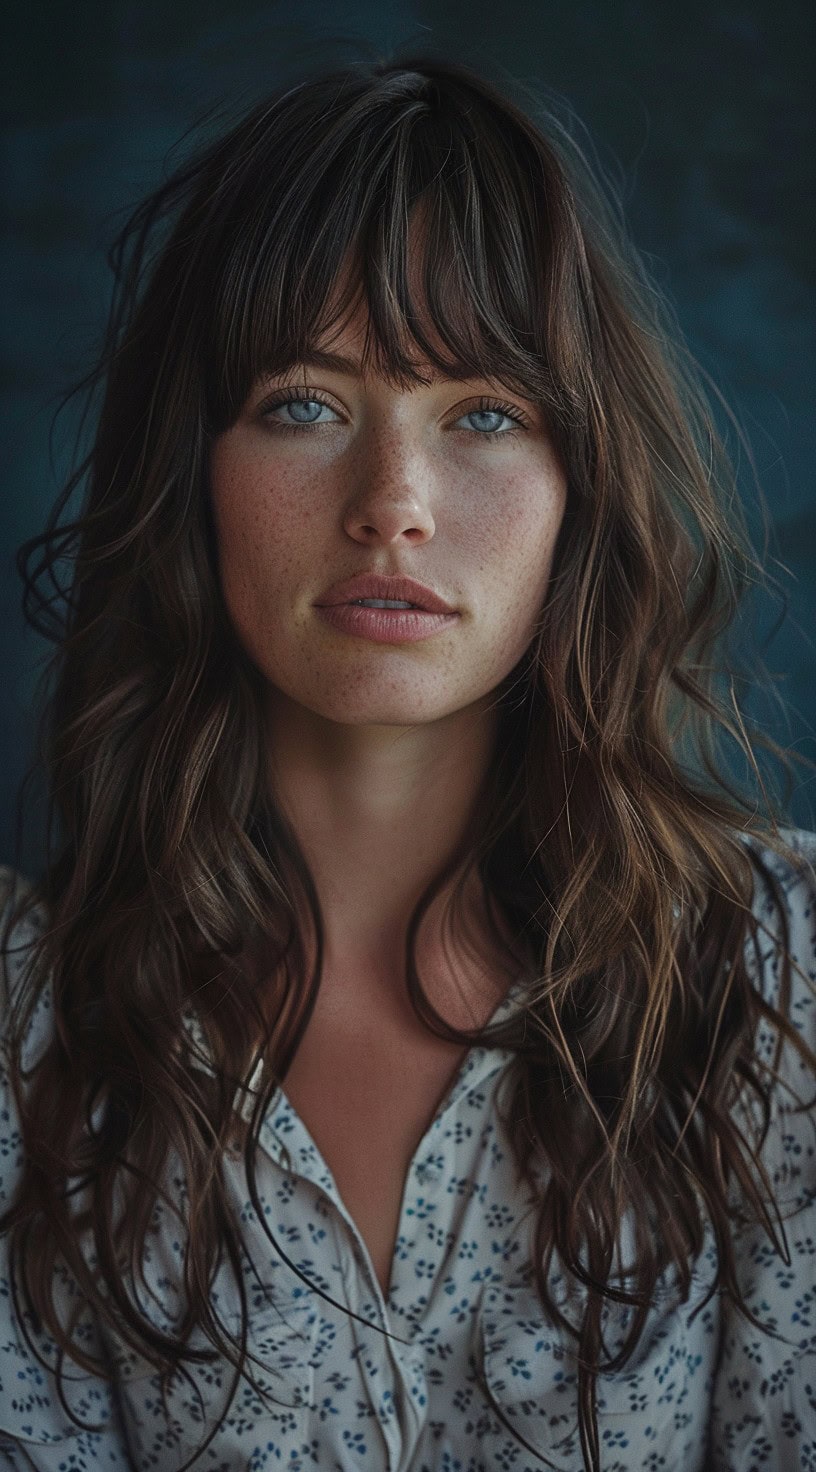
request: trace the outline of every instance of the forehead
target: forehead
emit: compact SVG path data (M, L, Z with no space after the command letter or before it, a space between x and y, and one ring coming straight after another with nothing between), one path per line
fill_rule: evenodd
M318 331L314 340L309 342L290 363L276 365L272 370L278 376L284 373L288 376L299 369L329 372L356 380L365 380L378 376L376 360L372 363L371 321L367 305L358 294L352 306L345 309L335 303L338 293L336 288L329 306L330 331ZM457 357L446 343L423 303L422 316L422 330L432 349L438 353L444 362L444 371L416 350L418 345L411 342L409 326L405 323L405 353L419 384L432 387L447 383L500 382L494 376L488 378L474 370L474 365ZM411 271L416 272L416 259L414 254ZM419 289L414 279L414 291Z
M286 371L290 372L302 368L330 372L351 378L364 379L371 376L370 370L366 373L360 354L325 349L315 346L304 352ZM414 367L429 387L450 382L461 383L483 381L481 376L474 373L471 365L459 362L450 362L448 372L442 373L431 364L415 360Z
M552 400L553 392L545 354L534 330L542 315L528 303L522 318L519 301L501 298L506 276L497 266L499 299L491 304L489 290L477 290L472 269L456 256L456 242L436 228L429 233L421 209L414 205L400 252L384 251L378 239L356 238L341 251L330 273L316 269L312 281L293 258L282 275L260 270L249 279L251 290L233 301L213 335L208 374L209 413L214 432L233 423L249 393L271 382L302 386L309 371L326 371L374 388L381 384L401 393L429 392L441 384L463 384L493 393L513 394L534 406Z

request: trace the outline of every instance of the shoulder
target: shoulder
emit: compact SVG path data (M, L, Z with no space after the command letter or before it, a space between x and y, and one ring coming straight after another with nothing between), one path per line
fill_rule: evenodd
M26 1075L36 1066L54 1035L53 998L49 975L41 986L36 983L32 970L36 943L46 928L44 910L34 900L34 887L30 881L7 865L0 868L0 1212L7 1210L13 1200L25 1161L22 1141L19 1099L12 1081L15 1073L12 1063L19 1064L20 1076L18 1086L26 1093L28 1082ZM32 898L22 915L17 912L23 898Z
M792 852L793 859L777 853L775 849L751 834L740 834L741 841L761 860L761 867L770 871L785 891L793 896L795 901L808 895L813 896L816 879L816 832L796 827L780 827L779 834L784 843Z
M0 1153L4 1162L0 1174L0 1208L8 1207L16 1182L24 1164L17 1103L11 1081L12 1042L20 1009L27 1011L32 992L31 963L34 953L34 945L44 929L44 917L41 908L31 905L20 918L14 918L22 898L32 895L33 886L26 878L7 866L0 868ZM32 1068L53 1033L53 1014L50 987L45 986L31 1009L19 1049L19 1060L23 1070Z
M36 901L33 882L8 866L0 866L0 1050L5 1075L8 1057L9 1035L12 1016L30 1000L32 985L32 963L35 958L35 949L46 928L46 915L42 904ZM49 980L45 980L27 1023L21 1060L26 1068L31 1067L51 1033L53 1021L52 995ZM17 913L22 899L30 900L22 914Z
M105 1378L89 1373L66 1356L64 1376L58 1346L41 1324L36 1323L20 1299L21 1284L10 1255L10 1228L0 1233L0 1464L5 1465L3 1450L18 1449L19 1465L41 1468L96 1465L117 1468L131 1467L113 1388ZM32 883L9 866L0 866L0 1215L4 1216L14 1204L26 1161L19 1116L9 1071L10 1021L19 1004L25 1008L33 990L30 964L34 944L46 928L45 912L39 903L32 903L19 918L14 918L21 899L35 896ZM24 1070L31 1067L54 1033L50 981L47 977L26 1024L20 1054ZM60 1259L53 1266L53 1298L61 1321L65 1324L76 1311L76 1287ZM74 1321L73 1338L86 1352L99 1357L105 1350L95 1321L85 1307ZM99 1430L79 1432L76 1419L95 1422Z
M34 885L30 880L9 866L0 866L0 964L1 995L4 1000L11 1000L22 980L27 956L33 943L43 932L45 921L43 907L34 901ZM17 917L8 935L9 921L17 914L22 900L30 901L23 915Z
M768 876L772 877L786 899L786 909L799 925L810 917L816 893L816 832L800 828L784 827L779 830L781 839L792 852L792 857L784 856L752 835L739 835L758 862L754 866L760 878L759 886L755 888L753 909L760 917L766 919L772 916L774 910Z
M816 1046L816 833L799 828L783 828L780 835L793 852L793 859L783 856L754 838L744 840L754 855L755 879L752 912L758 923L756 943L750 942L746 952L746 960L752 980L763 999L786 1016L812 1047ZM790 975L786 983L784 963L787 955L790 960Z
M746 945L746 961L756 991L800 1040L796 1048L770 1015L761 1017L754 1050L758 1062L773 1070L768 1115L759 1150L771 1199L762 1182L756 1181L769 1212L767 1222L741 1217L732 1227L735 1281L741 1300L721 1288L718 1297L720 1325L718 1357L714 1372L709 1422L709 1464L712 1472L735 1468L813 1466L812 1401L804 1368L816 1350L813 1326L815 1302L813 1268L816 1233L816 1130L814 1060L816 1041L816 834L806 830L782 829L781 836L794 852L792 860L751 839L758 864L752 909L761 927L758 945ZM785 981L785 952L790 958L790 976Z
M747 937L744 957L751 982L767 1007L760 1017L754 1041L754 1059L769 1090L767 1128L762 1130L761 1156L778 1206L788 1212L813 1211L816 1194L816 953L816 834L806 830L784 828L780 834L795 852L792 860L751 839L751 845L759 860L752 910L760 924L756 941ZM762 1112L753 1107L748 1112L758 1126L762 1120Z

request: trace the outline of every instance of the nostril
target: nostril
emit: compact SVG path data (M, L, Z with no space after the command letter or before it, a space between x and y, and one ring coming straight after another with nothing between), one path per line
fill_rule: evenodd
M411 544L424 542L435 533L435 524L429 512L426 517L414 508L410 513L399 512L394 508L383 507L382 515L378 515L375 523L359 520L352 510L344 518L344 528L353 538L368 542L376 540L389 544L407 540Z

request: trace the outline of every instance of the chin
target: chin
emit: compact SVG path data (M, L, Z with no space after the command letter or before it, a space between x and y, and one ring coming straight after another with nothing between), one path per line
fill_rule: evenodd
M333 702L316 702L309 705L315 715L342 725L360 727L374 727L381 726L404 727L434 722L454 713L449 703L442 705L437 702L425 701L414 699L354 701L347 698Z
M299 708L322 720L349 727L407 727L434 723L449 718L483 701L495 689L495 683L484 679L469 685L463 681L460 686L453 685L450 668L376 669L328 669L322 664L310 669L264 669L263 673L267 683L271 708L289 707L293 717Z
M348 727L382 726L403 727L432 723L453 715L473 702L474 697L452 691L446 682L424 681L414 676L413 680L400 682L381 679L367 689L367 682L348 677L340 681L330 690L326 681L317 688L299 688L293 683L287 687L277 684L270 688L270 698L273 703L288 705L295 710L300 707L320 719Z

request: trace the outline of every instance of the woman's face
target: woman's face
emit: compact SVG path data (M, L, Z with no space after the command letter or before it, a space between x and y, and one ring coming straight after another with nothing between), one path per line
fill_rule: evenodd
M531 639L545 596L566 497L566 479L536 404L486 381L441 381L403 391L342 368L299 364L284 376L256 382L235 424L216 439L211 449L210 482L223 593L235 634L277 698L283 697L332 722L408 726L446 718L488 699L522 656ZM326 597L361 597L359 590L333 596L332 586L363 573L407 576L432 591L454 610L451 616L324 609ZM331 352L358 360L365 322L358 313L331 342Z

